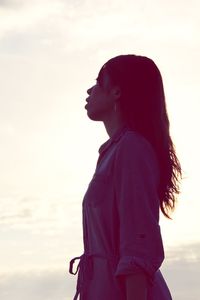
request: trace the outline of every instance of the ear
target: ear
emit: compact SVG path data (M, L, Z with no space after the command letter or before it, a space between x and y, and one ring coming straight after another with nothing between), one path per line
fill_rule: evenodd
M112 93L115 99L116 99L120 98L121 94L121 88L118 86L114 86L112 89Z

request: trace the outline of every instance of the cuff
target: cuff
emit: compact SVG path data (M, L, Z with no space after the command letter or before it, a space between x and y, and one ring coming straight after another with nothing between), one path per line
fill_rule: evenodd
M113 274L117 277L118 276L132 274L137 274L142 273L146 275L151 282L152 282L155 273L158 269L160 267L157 267L153 264L151 264L143 259L133 256L123 256L125 257L121 257L118 263L115 274Z

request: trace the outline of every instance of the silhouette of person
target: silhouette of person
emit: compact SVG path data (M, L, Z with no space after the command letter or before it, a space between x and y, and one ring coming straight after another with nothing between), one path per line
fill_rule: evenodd
M169 123L161 74L155 63L149 57L129 54L127 55L120 55L110 59L103 65L97 77L96 84L87 90L88 95L86 107L88 117L94 121L102 121L110 138L100 146L98 159L93 177L84 196L82 204L83 236L84 252L81 256L73 258L70 262L69 273L74 274L78 273L77 288L74 300L78 299L79 294L81 300L168 300L172 299L169 289L159 269L164 259L164 252L159 222L159 210L168 218L175 207L176 197L179 192L178 178L181 177L181 168L169 131ZM73 271L73 264L78 258L79 262L76 272Z

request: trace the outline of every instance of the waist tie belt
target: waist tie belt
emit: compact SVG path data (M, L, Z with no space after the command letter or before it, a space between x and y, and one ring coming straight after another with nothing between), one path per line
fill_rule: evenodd
M78 277L76 289L76 293L73 299L73 300L77 300L79 295L84 295L84 293L87 289L87 285L89 281L93 278L93 257L97 257L110 260L113 261L113 260L116 261L116 259L120 259L119 258L115 256L111 257L107 257L102 255L96 254L87 254L85 253L81 255L81 256L73 258L70 262L69 267L69 273L75 275L76 275L78 271ZM77 267L75 272L73 272L73 266L74 262L78 259L80 260Z
M93 273L92 255L84 254L83 255L73 258L70 262L69 273L75 275L76 275L79 270L77 284L76 289L76 293L73 299L73 300L77 300L79 295L83 293L86 289L87 284L88 280L92 279ZM80 260L75 273L74 271L73 273L73 266L74 262L78 259Z

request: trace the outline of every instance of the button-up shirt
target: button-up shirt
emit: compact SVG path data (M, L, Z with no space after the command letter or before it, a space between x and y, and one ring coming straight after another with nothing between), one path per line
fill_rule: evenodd
M78 271L77 291L74 299L77 299L79 294L81 300L126 300L126 293L123 279L125 275L142 273L146 276L148 283L148 300L170 300L171 298L169 290L163 277L159 269L164 259L164 253L159 221L159 204L158 189L160 176L157 158L153 148L149 142L141 135L127 126L123 126L109 139L99 148L99 157L97 162L95 171L82 201L83 240L84 246L84 253L79 257L74 258L70 263L70 273L73 274L73 264L76 259L80 259L77 271Z

